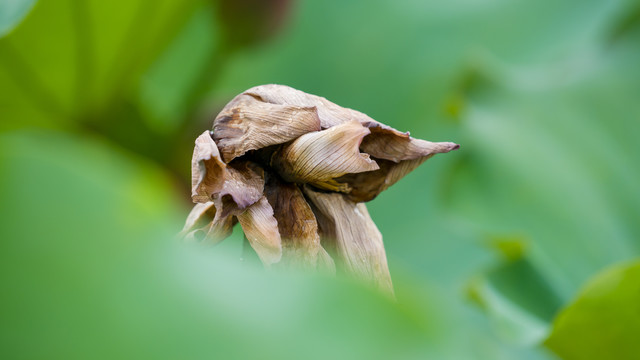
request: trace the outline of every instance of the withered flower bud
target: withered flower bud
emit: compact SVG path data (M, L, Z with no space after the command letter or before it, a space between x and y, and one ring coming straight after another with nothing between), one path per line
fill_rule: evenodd
M229 235L234 225L239 221L247 239L265 266L295 267L313 270L320 269L352 275L370 282L387 292L393 292L382 237L363 203L369 201L433 155L458 149L459 145L449 142L436 143L412 138L357 111L341 107L323 98L280 85L264 85L249 89L230 101L215 119L212 132L206 131L196 139L192 163L192 200L197 203L188 217L182 233L185 241L215 244Z

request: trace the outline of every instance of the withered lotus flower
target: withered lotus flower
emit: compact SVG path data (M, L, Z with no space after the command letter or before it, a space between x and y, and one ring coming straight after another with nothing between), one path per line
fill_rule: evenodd
M247 90L228 103L214 120L213 131L205 131L196 139L192 163L192 199L196 204L188 217L182 235L186 241L214 244L229 236L234 225L239 222L248 241L264 265L335 271L367 280L385 291L393 292L382 237L363 203L369 201L435 154L458 149L459 145L449 142L432 142L416 139L372 119L361 112L341 107L325 99L283 85L262 85Z

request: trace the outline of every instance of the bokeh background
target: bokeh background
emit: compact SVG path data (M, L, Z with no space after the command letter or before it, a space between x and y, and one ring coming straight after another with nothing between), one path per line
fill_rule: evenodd
M328 359L640 359L640 127L640 2L633 0L590 1L526 0L370 1L257 0L199 1L0 0L0 350L4 358ZM194 138L208 127L223 105L242 90L262 83L283 83L366 113L375 119L422 139L460 142L461 151L434 157L368 205L383 235L399 301L393 301L353 281L312 275L266 273L242 258L242 236L239 231L215 249L193 251L177 245L174 237L190 207L190 159Z

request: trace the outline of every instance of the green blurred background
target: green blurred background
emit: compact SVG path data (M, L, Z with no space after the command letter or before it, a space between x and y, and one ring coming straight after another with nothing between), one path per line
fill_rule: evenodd
M640 89L640 2L633 0L590 1L525 0L374 1L264 0L198 1L0 0L0 356L9 359L98 358L239 359L636 359L640 358ZM433 158L368 205L383 235L399 301L395 302L353 282L309 275L267 273L241 259L243 241L239 232L216 248L196 251L176 245L175 236L190 208L190 159L194 138L208 127L223 105L244 89L263 83L285 84L367 113L375 119L422 139L460 142L462 150Z

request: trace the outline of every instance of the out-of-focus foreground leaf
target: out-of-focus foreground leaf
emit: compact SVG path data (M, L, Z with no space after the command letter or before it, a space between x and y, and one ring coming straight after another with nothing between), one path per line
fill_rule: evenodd
M180 136L176 133L184 122L195 119L185 118L185 114L191 112L199 99L194 97L193 89L198 87L198 83L206 83L210 86L215 85L215 79L210 73L212 67L219 71L223 64L225 55L218 50L219 32L213 17L211 7L205 6L197 9L177 35L175 40L160 55L142 76L137 96L138 105L143 119L149 129L170 136ZM205 116L207 124L195 123L186 125L198 130L211 125L209 116Z
M26 15L32 7L36 0L0 0L0 38L9 33Z
M55 132L38 131L0 134L0 216L4 224L0 229L0 282L3 287L0 298L0 345L2 357L16 359L69 359L74 358L111 359L124 357L182 359L207 358L314 359L340 358L401 359L422 358L430 354L439 358L455 358L446 354L437 355L442 332L449 329L430 304L407 287L400 304L358 285L324 278L265 273L236 261L240 254L185 248L174 243L173 232L179 228L177 212L182 210L174 197L171 184L160 170L95 138L81 139Z
M197 0L179 2L142 0L134 1L83 1L62 0L38 2L23 22L8 35L0 40L0 107L4 121L0 125L3 129L38 125L59 128L73 128L78 121L94 123L108 112L113 111L114 99L119 99L128 94L142 72L169 43L193 10Z
M615 266L604 271L590 281L580 293L575 301L560 313L553 324L553 331L545 344L564 359L568 360L613 359L628 360L640 358L640 343L637 338L640 333L640 262L636 262Z

